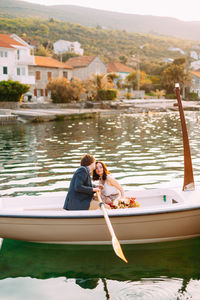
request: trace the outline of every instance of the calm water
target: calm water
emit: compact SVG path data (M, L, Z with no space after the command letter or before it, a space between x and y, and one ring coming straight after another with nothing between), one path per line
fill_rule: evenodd
M49 193L64 199L72 174L79 165L81 155L88 152L93 153L97 158L106 162L109 169L112 173L126 189L159 187L164 186L183 186L183 155L181 131L178 113L151 113L149 114L117 114L104 116L98 119L43 123L39 124L22 124L0 127L0 192L1 196L15 197L16 201L20 197L26 197L27 201L34 197L48 197ZM46 300L83 299L156 299L200 299L200 238L195 240L147 245L132 245L122 246L129 263L125 264L118 259L114 254L111 246L88 247L56 245L45 245L5 240L0 254L0 300L42 299ZM191 147L195 182L199 185L200 181L199 171L200 167L200 124L195 112L186 112L186 118Z

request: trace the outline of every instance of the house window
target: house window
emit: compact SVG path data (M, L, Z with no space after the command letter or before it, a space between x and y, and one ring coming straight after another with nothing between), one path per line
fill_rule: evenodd
M48 72L47 75L48 73L48 79L49 81L52 77L52 72Z
M24 77L26 75L25 72L25 67L22 67L21 69L21 73Z
M18 48L17 53L17 60L21 59L20 58L20 50Z
M45 89L45 96L49 98L51 98L51 91L47 89Z
M24 77L25 73L25 67L24 67L19 68L18 66L17 70L17 74L18 76L23 75Z
M40 71L36 71L36 80L40 80Z
M34 95L37 97L45 96L44 95L44 90L42 89L35 89L34 91Z
M63 77L66 78L68 78L68 72L64 71L63 73Z
M8 57L8 52L6 50L5 52L1 51L0 52L0 57Z
M8 67L7 66L3 66L3 74L6 75L8 74Z

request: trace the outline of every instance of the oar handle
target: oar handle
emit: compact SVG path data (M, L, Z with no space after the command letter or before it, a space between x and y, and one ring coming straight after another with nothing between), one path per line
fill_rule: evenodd
M105 207L105 203L102 200L99 192L96 192L100 207L103 212L107 225L111 235L112 238L113 236L116 237L115 233L112 226L111 222L109 218Z

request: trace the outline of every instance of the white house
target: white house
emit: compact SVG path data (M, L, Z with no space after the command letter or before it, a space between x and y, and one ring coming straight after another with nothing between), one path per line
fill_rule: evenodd
M175 59L169 58L163 58L163 62L168 63L172 63L174 60Z
M34 56L30 54L32 47L15 34L11 35L4 34L0 34L0 81L10 79L15 81L19 81L25 84L35 84L35 77L29 75L28 65L33 64L34 62Z
M176 52L180 52L180 54L185 55L185 53L182 49L174 47L168 47L168 51Z
M200 60L195 61L191 62L190 67L191 69L195 71L195 70L199 70L200 68Z
M81 47L81 45L80 43L76 41L77 42L73 42L62 40L58 40L53 44L54 52L57 54L61 54L67 52L71 52L75 53L79 55L83 55L84 51Z
M191 83L190 92L194 92L198 94L198 97L200 97L200 72L198 71L191 71L190 74L192 81L191 79Z
M190 57L196 60L200 59L199 58L199 54L195 51L190 51Z
M87 56L73 57L66 61L67 66L69 66L73 69L72 70L73 77L76 77L82 80L86 80L92 77L93 73L94 74L106 73L107 71L106 66L98 56L92 55L94 56Z
M118 75L120 79L124 80L129 74L135 71L134 69L119 62L111 62L113 63L108 63L107 66L107 73L116 73L116 75Z

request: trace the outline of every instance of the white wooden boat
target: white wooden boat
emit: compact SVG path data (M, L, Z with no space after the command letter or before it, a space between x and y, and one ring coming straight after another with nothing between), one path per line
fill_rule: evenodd
M35 200L21 199L17 200L10 198L1 198L0 203L0 237L20 240L50 243L83 244L107 244L111 243L110 236L101 210L91 211L67 211L62 209L64 198L55 199L55 197L49 197L41 202L41 198L32 198ZM127 193L128 196L135 196L141 207L109 210L108 213L116 235L122 244L147 243L185 239L200 236L200 190L192 191L178 191L174 189L154 189L150 190L141 190Z
M176 90L180 114L183 133L184 155L184 181L183 190L179 189L158 189L128 192L127 196L134 196L141 206L136 208L131 208L111 210L107 211L115 233L121 243L147 243L185 239L200 236L200 189L194 190L194 185L192 165L189 144L183 111L178 86ZM57 199L49 197L43 200L34 198L34 201L25 199L17 200L10 198L0 198L0 237L21 240L38 242L53 243L80 244L106 244L111 243L110 239L110 235L104 219L105 216L100 209L95 211L67 211L62 209L64 201L64 196Z

